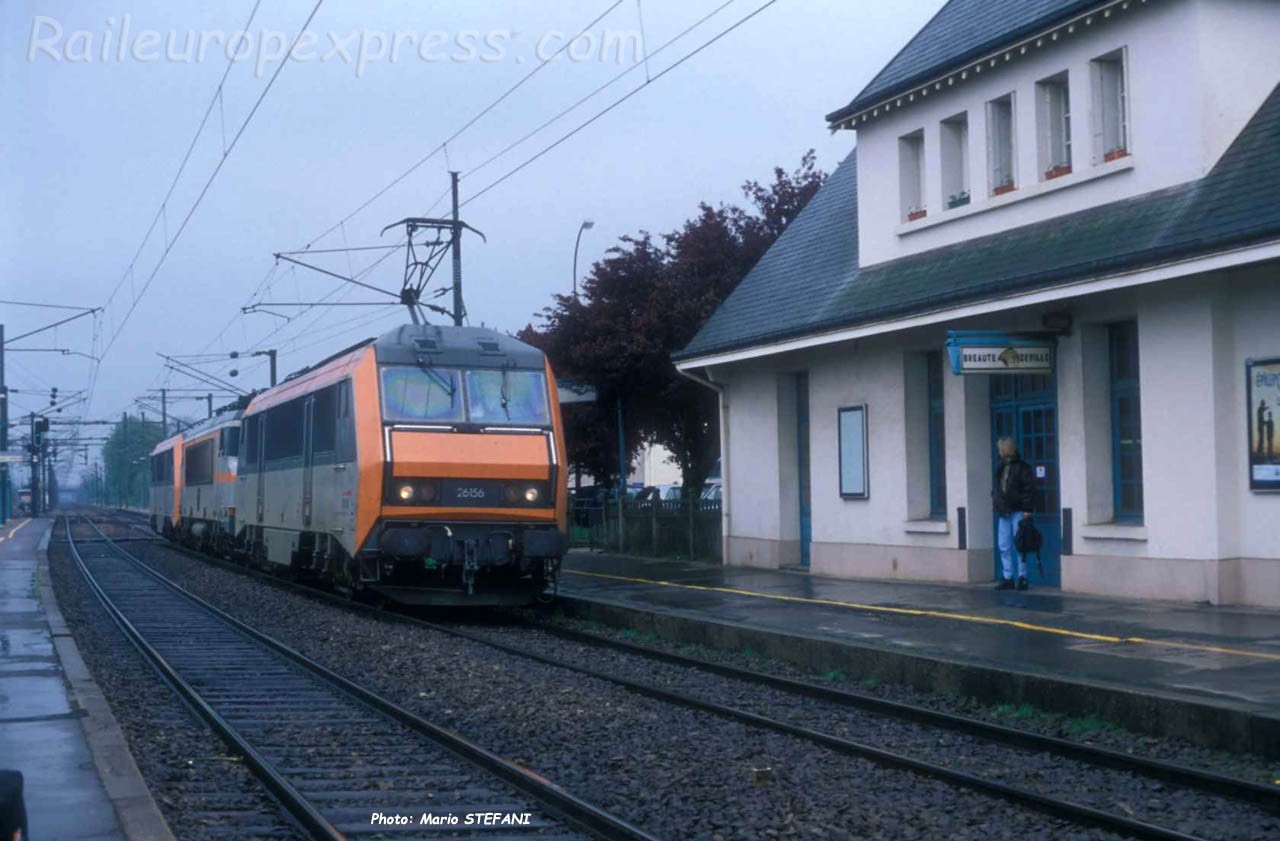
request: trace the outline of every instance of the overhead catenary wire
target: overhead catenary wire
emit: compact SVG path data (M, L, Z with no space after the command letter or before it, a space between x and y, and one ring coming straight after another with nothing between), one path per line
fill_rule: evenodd
M208 103L200 121L177 170L148 228L121 278L108 296L105 306L109 305L126 279L130 277L138 259L154 231L156 225L166 214L166 208L202 134L212 112L214 105L221 102L223 89L230 72L237 59L231 55L216 88ZM247 32L258 11L261 0L255 0L249 16L241 30ZM224 126L224 157L226 153L225 132Z
M654 75L595 114L559 138L478 191L470 195L461 205L464 206L478 199L521 171L603 117L664 76L735 30L777 2L777 0L766 0L766 2Z
M153 269L100 354L104 358L120 335L138 304L151 285L171 250L184 231L232 152L288 62L281 62L270 78L232 138L226 149L172 237L167 243L156 265ZM290 45L290 53L303 33L307 31L311 21L325 0L317 0L310 13Z
M725 0L723 2L665 42L651 53L645 53L644 64L637 63L625 68L592 90L533 129L507 145L464 173L463 178L469 177L505 155L563 118L626 76L643 66L646 70L646 82L635 90L641 89L653 81L647 66L649 60L659 54L726 8L737 0Z
M565 109L467 172L464 177L470 176L528 140L631 72L642 66L646 69L646 81L629 92L539 152L461 203L464 207L575 135L655 81L698 54L778 1L769 0L668 66L655 75L649 75L649 60L653 58L730 5L735 1L726 0L651 52L646 51L643 62L630 66ZM447 140L340 221L311 241L316 242L333 231L344 227L346 222L423 164L530 77L531 72ZM588 29L616 7L616 2L584 29ZM318 250L312 253L330 253L357 249L342 248ZM427 214L449 194L447 190L428 209ZM372 265L380 263L394 252L390 251ZM299 252L279 252L278 257ZM358 250L372 250L381 246L372 246ZM574 39L569 39L562 51ZM398 245L404 245L403 238Z
M437 154L446 150L449 143L455 140L493 110L571 46L577 38L589 30L622 4L623 0L616 0L602 12L582 28L549 57L541 61L527 73L421 158L345 216L318 235L312 238L307 247L332 233L412 174Z
M646 71L645 81L470 196L462 204L467 205L493 190L627 101L637 93L702 52L774 4L777 0L768 0L657 73L650 73L649 63L652 59L731 4L733 0L726 1L653 51L645 50L644 61L631 66L576 102L502 150L466 172L466 176L471 176L550 126L623 77L643 65ZM348 221L410 175L514 92L555 56L555 54L533 70L422 158L325 231L313 238L304 250L336 230L343 229ZM291 346L307 336L306 328L296 325L296 333L289 327L313 307L309 306L292 320L275 326L267 335L254 344L255 348L264 346L272 337L286 332L294 334L284 345ZM392 246L369 246L353 248L313 249L310 253L333 253L372 250L385 249L385 253L372 264L353 276L362 277L393 254L402 242ZM586 31L620 4L614 3L581 31ZM315 303L323 304L343 289L339 286ZM218 341L236 320L234 316L230 323L211 341ZM431 205L432 210L447 196L446 192ZM265 283L265 278L250 300L257 296ZM556 55L572 43L571 37ZM322 315L310 323L317 323Z

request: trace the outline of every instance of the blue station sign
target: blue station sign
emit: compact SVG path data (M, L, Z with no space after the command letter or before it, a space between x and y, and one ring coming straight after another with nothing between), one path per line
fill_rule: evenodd
M958 375L979 374L1048 374L1053 372L1055 339L1041 335L1012 333L1000 331L948 331L946 346L953 372Z

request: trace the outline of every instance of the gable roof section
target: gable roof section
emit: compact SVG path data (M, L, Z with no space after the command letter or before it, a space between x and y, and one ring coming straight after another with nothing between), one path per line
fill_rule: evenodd
M836 123L870 106L1027 36L1101 3L1101 0L950 0L903 48L848 105L826 116L828 123Z
M857 274L858 260L856 150L845 159L746 276L712 314L680 356L698 352L702 348L738 346L771 331L804 332L814 314L809 307L815 302L826 301Z
M1140 268L1280 237L1280 88L1276 87L1213 169L1203 179L861 269L856 268L856 225L856 196L825 194L856 189L855 179L840 172L853 164L853 155L841 167L792 224L796 228L808 214L840 213L841 219L805 218L805 233L789 239L789 228L676 359L703 356L892 318L909 316L1020 292L1049 288L1084 278ZM829 254L853 255L853 267L829 260Z

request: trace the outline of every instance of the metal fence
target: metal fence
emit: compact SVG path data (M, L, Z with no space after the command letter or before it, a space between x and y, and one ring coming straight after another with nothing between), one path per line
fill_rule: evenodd
M722 552L721 533L721 504L719 500L664 500L628 501L623 504L620 529L617 502L603 505L585 500L572 506L570 513L570 534L572 547L624 552L630 554L720 561Z

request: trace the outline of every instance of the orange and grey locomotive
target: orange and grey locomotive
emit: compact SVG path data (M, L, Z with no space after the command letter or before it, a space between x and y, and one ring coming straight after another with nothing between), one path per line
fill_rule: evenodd
M407 325L346 350L255 396L244 411L235 497L239 552L252 562L315 577L339 589L404 603L469 604L529 603L555 584L566 545L567 487L560 461L565 450L554 377L541 351L501 333L481 328Z

